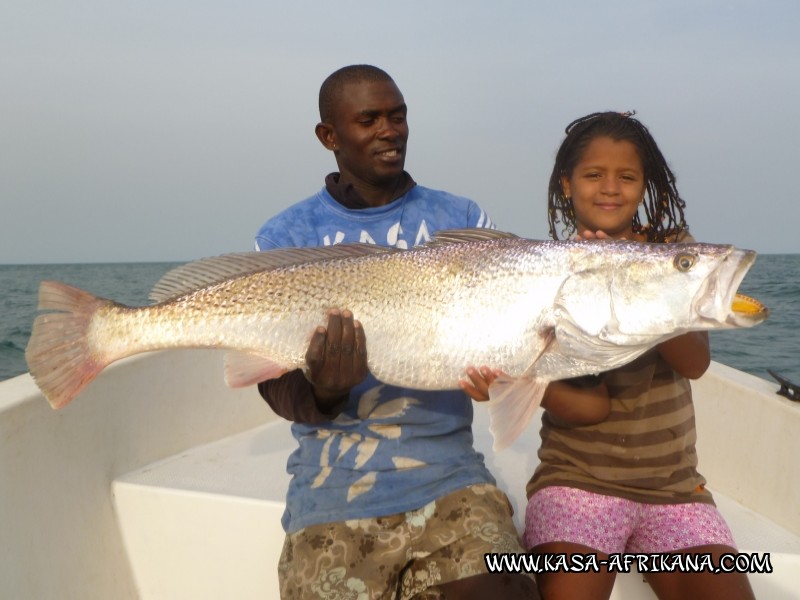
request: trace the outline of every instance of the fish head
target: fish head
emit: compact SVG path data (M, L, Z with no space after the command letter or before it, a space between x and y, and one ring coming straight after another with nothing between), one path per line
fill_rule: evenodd
M577 243L570 276L564 282L556 303L562 315L562 328L572 338L594 338L593 343L603 343L619 346L652 346L664 340L689 331L750 327L766 320L769 311L756 300L737 294L738 287L755 260L756 253L729 245L690 243L656 244L593 241Z

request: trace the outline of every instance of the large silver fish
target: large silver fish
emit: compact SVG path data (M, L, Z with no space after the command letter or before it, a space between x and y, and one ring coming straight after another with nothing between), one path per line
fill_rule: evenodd
M439 232L431 242L408 251L368 245L348 245L228 255L189 263L168 273L152 290L152 306L128 307L58 282L41 282L40 309L58 311L37 316L25 355L32 375L54 409L66 405L110 363L130 355L158 349L185 347L227 348L226 380L230 386L246 386L302 366L310 335L331 308L349 308L365 328L370 372L386 383L420 389L456 389L468 365L486 365L508 374L492 385L489 407L496 448L510 444L534 412L548 381L608 370L629 362L662 341L688 331L752 326L766 319L768 310L755 300L735 294L756 253L725 245L693 244L649 244L601 241L534 241L487 229Z

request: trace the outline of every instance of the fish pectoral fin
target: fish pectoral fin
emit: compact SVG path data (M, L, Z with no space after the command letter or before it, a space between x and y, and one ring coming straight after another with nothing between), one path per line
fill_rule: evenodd
M498 451L504 449L511 445L525 428L537 410L540 404L549 381L532 377L512 378L501 374L489 387L489 397L488 408L490 423L490 431L494 439L493 450Z
M236 351L230 351L225 353L224 361L225 381L228 386L234 388L247 387L269 379L277 378L290 370L284 365L278 364L268 357L256 354Z
M536 377L536 371L539 360L553 347L556 340L555 330L551 327L541 331L542 342L540 349L522 375L516 378L503 374L496 378L489 387L489 398L488 408L490 423L490 431L494 439L493 450L498 451L504 449L512 444L529 423L539 406L549 381Z

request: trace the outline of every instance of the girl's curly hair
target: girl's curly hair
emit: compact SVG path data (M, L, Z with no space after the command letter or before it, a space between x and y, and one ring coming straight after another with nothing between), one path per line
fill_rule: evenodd
M560 236L556 226L561 223L561 233L568 237L576 231L575 213L571 198L567 198L562 188L561 177L569 177L589 143L597 137L608 137L616 141L629 141L635 146L643 164L646 191L644 205L647 223L641 224L638 212L633 219L633 231L645 235L648 242L666 242L688 229L684 216L685 203L680 197L676 187L675 177L649 131L642 123L633 117L636 112L597 112L572 121L566 129L566 136L557 153L548 189L548 217L551 237L557 240Z

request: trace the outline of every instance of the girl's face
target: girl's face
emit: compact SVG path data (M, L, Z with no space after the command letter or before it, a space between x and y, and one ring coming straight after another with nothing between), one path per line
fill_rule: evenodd
M562 177L562 188L566 196L572 197L578 233L602 231L611 238L633 240L643 236L635 236L632 227L632 221L645 194L645 181L642 161L634 144L628 141L617 141L607 137L597 137L589 143L570 175Z

